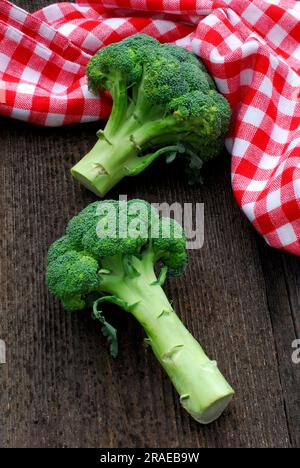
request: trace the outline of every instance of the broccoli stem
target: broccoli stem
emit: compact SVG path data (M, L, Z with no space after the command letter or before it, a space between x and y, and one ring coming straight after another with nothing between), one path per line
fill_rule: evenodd
M156 357L163 367L180 396L180 401L182 405L191 415L194 419L203 424L207 424L218 418L230 402L234 392L219 370L216 363L208 358L200 345L183 324L173 309L166 295L160 285L155 281L156 277L152 264L153 256L149 251L142 261L135 260L135 266L141 274L133 278L120 277L122 269L114 264L113 269L119 268L117 274L105 278L102 286L104 290L113 294L124 303L124 308L134 316L143 327L147 335L146 341L151 347ZM104 266L112 267L112 263Z
M161 287L157 285L144 290L141 302L132 308L132 313L145 329L148 337L147 343L151 346L152 350L166 372L180 396L180 401L182 405L191 415L194 419L203 424L207 424L218 418L227 406L233 395L233 391L218 369L216 362L209 359L201 347L180 320L172 308Z
M120 74L115 74L115 79L108 85L111 95L113 98L113 105L111 114L106 126L105 132L108 136L112 136L116 133L124 121L126 114L128 106L128 94L127 90L128 86L125 80L123 80Z
M102 139L98 141L89 153L74 166L71 170L73 176L86 187L97 195L103 197L119 182L127 175L126 168L126 163L132 160L137 154L137 150L129 139L128 140L116 145L116 139L111 140L107 137L108 141Z
M170 131L170 127L174 126L174 118L159 119L142 124L133 116L125 123L121 127L119 117L115 126L116 119L113 114L103 132L99 132L99 140L88 154L75 165L71 170L72 175L90 190L100 197L104 197L112 188L126 176L133 176L144 170L155 159L161 155L175 150L174 146L170 147L173 143L175 139ZM160 136L165 136L166 147L160 148L159 152L154 152L145 156L139 156L149 144L153 138ZM121 128L116 132L117 127Z

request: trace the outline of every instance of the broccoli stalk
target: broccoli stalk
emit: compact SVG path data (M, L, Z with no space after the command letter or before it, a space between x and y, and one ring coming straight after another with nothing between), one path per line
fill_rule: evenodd
M58 240L50 247L48 257L47 280L50 291L61 299L67 310L78 310L92 304L94 317L102 322L104 335L108 338L112 355L117 356L116 330L105 320L102 312L98 310L99 304L106 301L114 303L135 317L143 327L147 336L146 341L165 370L180 396L181 405L198 421L206 424L218 418L230 401L234 392L220 372L215 361L211 361L205 354L199 343L192 336L180 320L162 288L168 274L178 276L182 274L187 262L185 246L186 242L182 228L173 220L166 218L159 218L158 213L146 202L139 200L133 200L127 203L111 201L92 203L69 222L65 236ZM111 230L112 226L116 228L114 237ZM126 229L124 230L124 216L126 216Z
M176 124L167 119L161 119L156 122L147 123L142 126L133 118L128 122L123 124L122 131L114 135L110 134L107 130L100 134L100 139L93 148L71 171L74 176L85 186L98 195L103 196L117 184L126 176L134 176L145 170L158 156L181 152L181 145L176 144L176 134L175 130L170 138L167 132L172 125L176 126ZM139 157L139 149L149 141L160 136L166 139L166 145L147 154ZM168 140L174 140L173 145L168 144Z
M200 345L183 324L174 310L158 281L153 267L155 262L155 256L151 249L143 255L142 260L134 259L134 267L139 275L132 277L125 277L121 258L118 267L114 261L113 269L110 261L104 263L105 267L118 272L114 274L106 276L101 285L102 290L118 299L117 303L125 310L133 315L143 327L148 337L144 340L152 349L156 357L163 367L180 396L180 401L182 405L194 419L203 424L208 424L220 416L232 398L233 390L220 372L215 361L211 361L207 356Z
M230 109L226 99L215 90L214 85L203 64L190 52L183 48L167 44L162 44L146 35L136 35L101 49L91 60L87 69L89 87L94 93L100 89L109 91L113 100L113 108L109 119L104 129L97 133L99 140L91 151L71 169L73 176L97 195L103 196L122 179L126 176L135 176L144 170L156 159L162 155L184 155L195 169L195 158L202 162L215 157L222 149L230 118Z

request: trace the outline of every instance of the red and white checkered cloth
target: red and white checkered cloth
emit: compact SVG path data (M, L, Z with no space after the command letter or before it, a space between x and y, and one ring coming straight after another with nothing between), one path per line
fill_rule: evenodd
M78 122L86 122L108 117L110 110L110 101L106 96L94 97L88 92L85 75L85 67L90 57L101 47L138 32L148 34L164 42L172 42L190 48L204 60L219 89L229 99L233 113L231 131L226 143L232 158L232 184L237 201L249 219L270 245L300 256L300 2L288 0L218 0L79 0L75 3L52 4L32 15L4 0L0 0L0 103L0 114L46 126L57 126Z

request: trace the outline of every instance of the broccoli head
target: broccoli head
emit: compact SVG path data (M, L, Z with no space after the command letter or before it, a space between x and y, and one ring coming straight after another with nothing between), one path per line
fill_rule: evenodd
M161 155L166 155L167 161L174 160L177 155L182 156L188 161L187 169L193 168L193 181L200 180L199 172L203 162L216 157L222 149L230 120L230 108L226 99L216 91L214 83L202 62L193 53L182 47L170 44L162 44L147 35L137 34L117 43L112 44L102 49L92 57L87 68L88 85L92 92L109 91L113 100L113 108L109 119L104 129L98 132L99 140L91 151L71 169L72 175L98 195L103 196L124 177L137 175Z
M232 397L233 391L218 369L215 361L209 360L201 347L184 326L175 312L162 287L168 275L179 276L183 274L187 264L186 241L182 227L173 219L160 217L158 211L148 203L142 200L120 201L109 200L90 204L68 223L65 235L53 243L49 250L46 277L50 292L60 299L66 309L71 311L80 310L92 306L93 316L101 321L103 334L108 338L112 355L116 356L118 351L116 330L107 321L99 308L99 304L106 301L115 303L138 320L145 330L149 344L179 393L182 405L194 418L202 423L208 423L217 418L223 411Z

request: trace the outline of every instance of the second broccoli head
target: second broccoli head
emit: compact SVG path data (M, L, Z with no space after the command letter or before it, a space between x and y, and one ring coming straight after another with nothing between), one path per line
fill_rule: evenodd
M68 310L79 310L91 305L93 309L93 316L103 324L102 331L109 341L111 354L115 357L118 351L116 331L106 320L99 308L100 303L107 301L117 304L120 308L133 315L143 327L147 336L146 341L167 373L179 394L182 406L199 422L208 423L219 417L230 401L234 392L218 369L216 362L209 359L200 345L181 322L162 287L168 274L179 276L183 273L187 262L185 235L180 225L170 218L160 218L156 209L143 200L119 201L109 200L92 203L70 221L63 237L53 243L48 252L47 281L50 291L59 298Z
M223 147L230 120L230 108L228 102L215 88L214 83L202 62L191 52L184 48L170 44L162 44L147 35L139 34L101 49L89 62L87 72L89 87L92 92L109 91L113 100L112 112L105 128L98 132L99 140L94 147L71 171L74 177L99 196L103 196L124 177L138 175L156 159L164 154L170 163L178 154L187 160L187 169L194 181L201 177L199 172L204 162L217 156Z
M187 256L185 248L186 241L182 228L176 221L169 218L160 218L157 210L148 203L140 200L122 201L107 200L90 204L69 222L64 236L53 243L49 250L48 259L47 281L51 292L60 298L65 308L69 310L80 310L91 304L96 296L107 293L122 299L122 290L123 278L131 279L143 275L157 282L154 268L158 262L162 266L158 281L162 285L168 273L174 276L182 275L187 262Z

